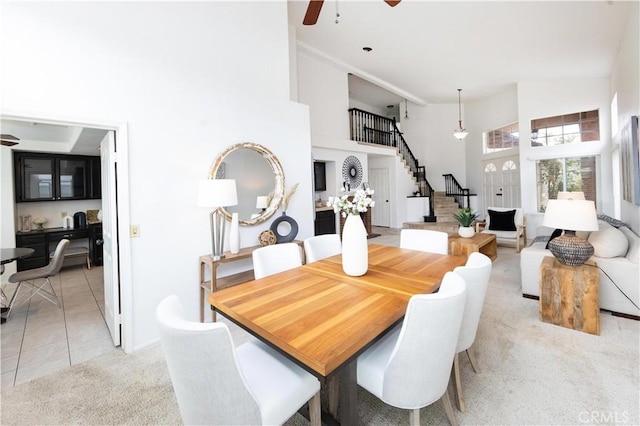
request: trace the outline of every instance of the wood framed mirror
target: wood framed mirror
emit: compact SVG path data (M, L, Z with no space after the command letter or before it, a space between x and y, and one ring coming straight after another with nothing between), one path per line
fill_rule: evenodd
M284 196L284 174L282 166L276 156L264 146L255 143L243 142L234 145L228 148L217 157L209 172L209 178L230 179L236 179L238 205L220 209L230 221L231 214L237 211L239 218L239 223L246 226L258 224L267 220L277 211ZM265 209L260 205L264 198L259 201L257 197L270 197Z

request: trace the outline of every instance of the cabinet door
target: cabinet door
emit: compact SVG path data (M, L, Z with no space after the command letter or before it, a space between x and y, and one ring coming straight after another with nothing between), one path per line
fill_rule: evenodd
M77 158L72 157L68 158L57 158L57 179L58 191L56 199L60 200L73 199L84 199L88 198L89 167L89 163L87 158Z
M90 190L89 198L94 199L101 199L101 157L91 157L91 174L89 192Z
M314 162L314 191L326 191L326 164L323 162Z
M55 200L54 162L53 158L18 156L15 163L16 171L16 197L17 201L34 201Z
M32 235L24 235L18 234L16 237L16 247L23 248L33 248L35 251L31 256L17 261L17 271L27 270L45 266L48 265L49 261L47 247L46 234L34 234Z

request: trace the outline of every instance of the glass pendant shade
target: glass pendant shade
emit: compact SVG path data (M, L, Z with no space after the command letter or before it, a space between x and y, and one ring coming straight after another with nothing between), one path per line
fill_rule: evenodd
M453 135L456 139L461 140L463 140L468 134L468 133L465 128L462 127L461 112L461 110L460 93L462 89L457 89L458 91L458 106L459 114L458 127L455 131L454 129Z

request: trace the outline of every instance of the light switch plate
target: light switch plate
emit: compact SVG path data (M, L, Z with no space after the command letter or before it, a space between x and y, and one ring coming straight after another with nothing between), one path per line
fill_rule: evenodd
M139 225L131 225L130 228L130 237L132 238L136 238L140 236L140 229Z

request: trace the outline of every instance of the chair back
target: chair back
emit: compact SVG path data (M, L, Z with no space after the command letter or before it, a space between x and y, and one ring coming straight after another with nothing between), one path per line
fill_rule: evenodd
M54 275L58 273L62 267L64 260L64 254L66 250L70 243L69 239L63 239L58 242L52 258L48 265L43 270L42 276L45 277Z
M230 333L226 325L222 323L197 323L183 319L182 306L177 296L173 295L163 299L156 310L156 319L159 326L161 343L182 418L184 424L228 425L233 424L261 424L262 420L259 406L249 390L241 372Z
M297 267L302 265L301 247L296 243L282 243L259 248L253 251L252 255L255 279L258 279Z
M438 293L411 296L399 335L384 373L383 388L383 400L393 406L413 409L426 406L441 398L448 385L465 304L465 281L454 272L446 272Z
M324 235L320 235L308 238L304 240L304 246L306 259L306 263L314 262L341 253L341 242L339 234L326 234Z
M492 268L492 263L490 258L481 253L473 252L469 257L465 266L460 266L454 269L454 272L461 276L464 280L467 288L465 309L457 345L456 353L467 350L474 343L488 285Z
M400 235L400 248L403 248L441 254L448 254L448 234L445 232L421 229L402 229Z

